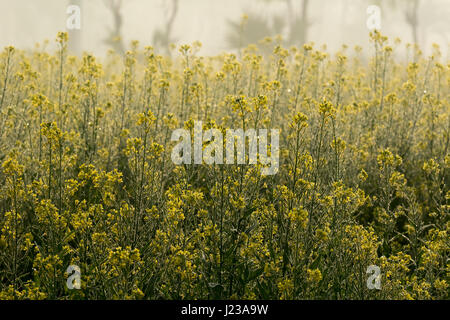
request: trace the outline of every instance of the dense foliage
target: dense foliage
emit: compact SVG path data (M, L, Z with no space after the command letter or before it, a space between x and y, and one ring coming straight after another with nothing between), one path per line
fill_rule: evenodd
M157 55L150 46L140 50L137 41L123 57L111 51L101 62L90 54L77 57L67 54L67 35L61 32L57 38L58 50L53 54L40 47L28 52L6 47L0 55L0 299L422 299L449 299L449 205L450 73L436 46L432 57L426 57L414 46L402 47L399 40L392 42L377 32L371 34L372 50L368 61L360 48L343 48L334 56L308 45L286 49L270 38L237 54L203 57L196 55L200 44L183 45L175 57ZM258 165L174 165L171 159L173 129L184 127L192 131L194 120L202 120L205 128L280 128L280 169L276 175L261 176ZM81 267L81 290L69 290L66 285L68 265ZM368 290L366 269L371 265L380 266L381 289Z

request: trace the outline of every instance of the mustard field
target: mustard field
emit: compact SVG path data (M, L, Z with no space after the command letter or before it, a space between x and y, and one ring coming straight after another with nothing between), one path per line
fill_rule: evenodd
M0 299L449 299L450 125L450 66L434 45L432 56L424 56L419 48L373 32L370 50L343 46L339 52L330 52L324 47L311 44L286 49L270 38L236 52L204 57L197 54L201 44L184 45L163 56L135 41L123 56L112 51L102 58L86 54L76 57L69 54L67 33L58 33L55 51L42 46L26 51L7 46L0 55ZM200 152L213 151L213 159L233 137L224 135L227 129L268 130L267 153L278 167L270 174L263 174L264 163L249 158L250 141L227 161L174 161L174 148L181 142L172 135L179 128L190 134L186 145L195 145L197 125L205 132L224 133L219 144L200 136ZM177 156L190 157L186 148ZM275 131L279 134L276 147L273 143Z

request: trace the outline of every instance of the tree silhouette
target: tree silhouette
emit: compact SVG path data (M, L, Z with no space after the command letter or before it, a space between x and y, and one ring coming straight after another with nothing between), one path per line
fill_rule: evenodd
M113 27L109 30L109 34L104 41L107 45L111 46L114 50L122 55L125 53L125 46L123 42L122 34L123 18L121 11L122 5L122 0L104 0L105 5L111 12L113 16Z
M250 12L248 16L244 21L228 21L229 30L226 36L226 40L230 48L241 48L253 43L256 43L260 40L266 37L272 37L276 35L283 34L286 29L287 32L284 41L286 45L303 45L307 40L308 30L311 24L308 19L309 0L301 0L301 15L296 15L292 0L283 0L286 5L286 14L277 14L272 17L272 23L267 19ZM261 0L266 2L281 1L279 0Z
M152 41L155 47L160 48L168 54L170 53L169 49L170 43L176 41L172 37L173 28L179 5L179 0L171 0L171 6L169 10L168 18L163 28L159 28L154 32Z

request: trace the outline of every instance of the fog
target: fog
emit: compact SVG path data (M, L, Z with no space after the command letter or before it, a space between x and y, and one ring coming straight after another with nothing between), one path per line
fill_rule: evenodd
M377 5L381 10L380 14L381 32L393 39L398 36L403 43L414 42L414 38L426 54L430 54L432 42L440 45L444 59L448 58L448 48L450 41L450 0L384 0L378 1L354 0L121 0L0 0L0 46L12 45L25 49L33 48L36 43L43 43L46 39L52 44L58 31L67 30L67 21L70 16L67 12L68 5L75 4L81 8L80 15L81 29L71 31L73 49L77 52L87 51L102 55L113 47L125 50L129 47L131 40L139 40L142 45L153 45L157 50L165 51L170 43L178 44L191 43L197 40L203 44L200 54L209 55L236 49L236 41L242 40L242 45L258 41L250 35L245 34L253 28L255 34L269 36L279 33L285 38L292 37L288 45L299 45L304 42L313 42L318 45L327 44L329 51L335 51L344 43L350 46L357 44L367 48L369 43L367 22L369 15L366 9L371 5ZM248 15L247 31L243 25L242 36L238 30L243 13ZM307 9L305 14L302 12L306 1Z

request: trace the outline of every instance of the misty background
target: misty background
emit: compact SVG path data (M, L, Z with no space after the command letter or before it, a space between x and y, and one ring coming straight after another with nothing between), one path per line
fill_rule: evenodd
M232 51L251 43L256 43L264 37L282 34L285 46L300 45L306 42L313 42L317 45L326 44L329 51L337 51L344 43L350 46L359 45L366 49L369 44L367 21L369 17L367 9L371 4L381 7L381 32L389 37L392 42L397 36L404 43L417 43L426 54L430 54L432 43L440 44L444 59L448 59L450 38L450 0L239 0L13 0L0 0L0 47L11 45L24 49L32 49L36 43L43 43L47 40L53 45L57 31L67 31L68 5L78 5L81 9L81 28L77 30L70 30L71 48L74 53L88 51L103 56L110 48L121 52L128 49L132 40L138 40L142 46L151 45L160 53L167 53L172 43L177 45L200 41L203 45L199 53L203 55L212 55L227 51ZM241 20L244 14L248 17L245 21Z

